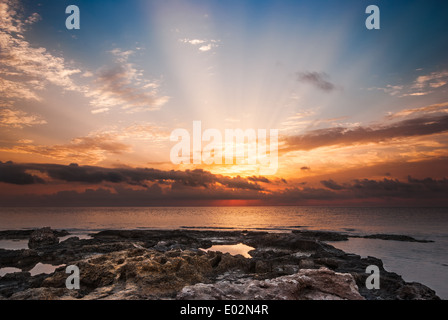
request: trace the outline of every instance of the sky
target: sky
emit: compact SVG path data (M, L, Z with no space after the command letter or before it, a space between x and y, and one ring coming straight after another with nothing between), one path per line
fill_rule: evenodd
M134 206L147 205L291 205L446 206L448 187L448 18L448 3L441 1L380 1L219 0L145 1L132 0L86 1L32 1L0 0L0 203L5 206L26 205L100 205ZM228 129L278 130L278 168L274 174L265 175L261 164L237 164L173 163L170 153L175 143L169 138L174 129L181 128L193 134L193 121L201 121L202 130L215 129L223 134ZM380 30L368 30L365 25L367 5L377 5L380 11ZM66 29L66 8L74 4L80 9L80 29Z

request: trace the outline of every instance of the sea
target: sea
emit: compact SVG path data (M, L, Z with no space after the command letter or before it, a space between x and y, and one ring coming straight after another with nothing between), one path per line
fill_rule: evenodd
M400 275L408 282L419 282L435 290L437 295L444 300L448 299L448 208L417 208L342 207L254 206L252 207L91 207L6 208L0 206L0 230L31 229L48 226L54 229L64 229L81 238L89 238L89 234L108 229L185 229L208 230L244 230L278 232L290 232L294 230L310 230L333 231L354 235L387 234L407 235L418 239L435 241L429 243L407 242L375 239L351 238L347 241L327 242L345 252L358 254L364 257L371 256L379 258L383 261L386 270ZM0 240L0 248L11 249L27 248L27 240Z

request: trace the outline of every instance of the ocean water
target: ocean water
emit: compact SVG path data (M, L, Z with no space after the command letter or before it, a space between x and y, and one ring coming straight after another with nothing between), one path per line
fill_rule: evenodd
M293 230L317 230L334 231L357 235L363 235L380 233L408 235L418 239L433 240L433 243L419 243L353 238L347 241L329 243L340 249L363 256L372 256L382 259L386 270L398 273L407 281L414 281L422 283L435 290L442 299L448 299L448 208L379 208L305 207L157 207L141 208L0 208L0 230L27 229L49 226L55 229L63 229L82 237L88 237L89 233L107 229L176 229L180 228L195 229L244 230L265 230L271 232L289 232ZM26 241L0 240L0 247L12 249L26 248Z

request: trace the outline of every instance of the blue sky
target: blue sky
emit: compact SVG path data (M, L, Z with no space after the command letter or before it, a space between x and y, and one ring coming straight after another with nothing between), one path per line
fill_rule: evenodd
M375 1L381 11L381 30L369 31L363 26L367 15L363 12L370 1L207 1L75 1L81 10L81 30L69 31L64 28L65 15L61 13L71 1L24 1L30 13L36 11L42 16L42 20L29 31L31 42L63 53L66 59L73 59L85 67L93 69L100 68L103 62L112 59L108 53L112 49L133 50L137 47L144 48L145 52L133 57L150 76L164 78L167 92L184 102L187 98L177 82L173 59L179 60L179 64L195 64L199 58L202 68L219 68L220 76L219 84L225 87L231 83L238 72L247 80L242 85L247 88L256 82L255 76L271 75L278 86L290 74L306 70L324 72L351 93L345 100L339 100L335 113L354 111L355 106L369 94L360 89L410 83L420 74L417 69L422 69L428 72L446 68L448 64L444 54L448 48L446 37L448 4L438 1ZM190 56L190 52L183 52L174 44L168 42L183 39L219 40L213 51L214 55ZM375 110L372 102L368 110ZM205 73L200 68L196 73ZM186 109L194 108L190 104Z
M2 135L0 150L0 161L65 164L75 162L81 165L156 167L162 169L194 169L174 166L169 162L169 133L177 127L191 129L193 120L200 120L206 128L279 129L282 148L279 176L316 181L334 175L349 179L359 175L377 179L379 173L368 168L406 163L422 163L418 169L402 169L396 178L405 179L413 171L421 177L444 177L444 173L429 171L426 160L445 160L447 141L444 118L448 109L448 40L448 3L441 1L326 1L246 0L122 1L31 1L3 0L0 4L1 68L0 131ZM81 10L81 30L65 29L65 7L76 4ZM381 30L366 30L366 7L372 4L379 6L381 18ZM256 175L256 168L208 167L211 172L232 175Z

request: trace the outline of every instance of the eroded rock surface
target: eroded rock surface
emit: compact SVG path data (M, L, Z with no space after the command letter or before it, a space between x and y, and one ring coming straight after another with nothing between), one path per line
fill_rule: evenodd
M292 275L263 280L245 280L235 283L228 281L220 281L214 284L199 284L184 287L181 292L177 295L177 299L182 300L365 300L359 293L358 288L352 276L347 273L337 273L326 268L320 269L307 269L301 270L297 273Z
M23 271L0 277L0 299L179 299L224 298L253 299L357 299L361 297L367 299L438 299L434 291L420 283L406 283L399 275L385 270L381 260L372 257L362 258L358 255L348 254L321 241L344 241L345 235L315 232L273 233L262 232L174 230L104 231L92 235L93 239L81 239L73 237L61 242L54 241L47 229L38 238L47 239L43 234L49 234L48 240L33 249L11 250L0 250L0 267L17 267ZM68 276L65 272L65 267L58 268L54 273L31 276L29 272L38 262L56 265L77 265L80 270L80 290L67 290L64 283ZM249 252L252 258L204 250L215 244L232 244L243 243L256 249ZM379 266L381 277L381 290L369 290L365 288L366 268L370 265ZM15 232L7 232L8 238ZM53 230L53 235L57 237L58 233Z
M31 233L28 244L29 249L33 249L46 246L50 246L58 243L59 241L58 237L52 229L48 227L43 228L35 230L35 231Z

